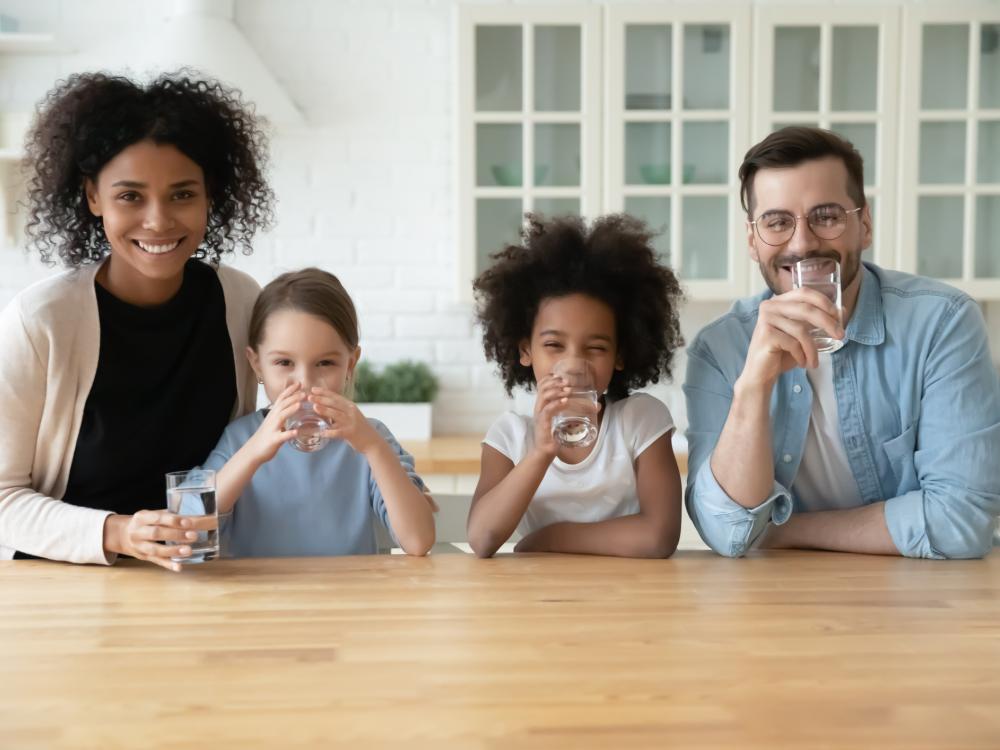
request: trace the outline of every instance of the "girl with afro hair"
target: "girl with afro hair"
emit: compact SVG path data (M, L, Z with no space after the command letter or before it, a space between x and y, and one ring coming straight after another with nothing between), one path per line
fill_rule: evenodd
M0 315L0 558L37 557L82 563L111 564L120 553L178 570L171 558L190 554L191 521L164 511L164 473L191 468L205 459L231 419L254 410L257 387L245 355L249 317L260 288L252 278L219 262L236 249L249 254L254 233L271 222L273 195L264 177L267 143L252 110L235 91L182 70L145 83L101 73L78 74L58 83L39 104L27 141L28 240L46 263L60 262L69 269L23 290Z
M611 215L598 219L588 228L579 217L563 217L547 221L530 214L520 244L508 246L492 257L496 260L474 283L478 320L482 327L486 356L497 364L508 395L517 384L537 392L532 417L506 412L492 425L483 441L480 477L468 518L468 540L478 556L489 557L517 530L521 536L515 550L641 557L667 557L675 551L680 531L681 493L679 470L670 444L674 426L667 407L653 396L631 392L670 374L675 350L682 345L678 319L681 291L674 273L658 262L647 226L628 215ZM600 398L592 416L598 421L596 441L585 447L561 445L554 436L553 419L567 406L571 383L552 369L564 358L583 358L589 363Z

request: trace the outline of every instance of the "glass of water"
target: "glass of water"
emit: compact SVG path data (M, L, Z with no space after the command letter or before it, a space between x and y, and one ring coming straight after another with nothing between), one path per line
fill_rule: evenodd
M168 546L190 546L192 553L187 557L171 557L172 561L182 563L198 563L212 560L219 556L219 540L215 474L213 470L194 469L194 470L166 473L166 486L167 508L170 512L191 518L193 522L191 529L198 534L196 541L167 541Z
M792 275L793 289L807 287L820 292L835 304L837 311L837 316L843 326L842 290L841 285L840 267L837 260L824 257L817 257L800 260L792 266ZM842 348L845 342L834 337L822 329L815 328L810 331L818 352L834 352Z
M304 452L316 452L326 446L329 440L323 433L333 426L315 411L315 405L309 401L303 401L299 409L285 421L285 430L296 430L295 436L289 440L290 444L297 449ZM308 396L313 385L325 388L325 383L321 378L316 384L303 384L303 392Z
M587 360L580 358L564 358L556 363L551 374L561 377L570 389L565 406L552 419L552 432L556 440L561 444L568 447L587 447L594 443L598 434L597 413L593 406L598 403L599 395L596 389L593 367Z

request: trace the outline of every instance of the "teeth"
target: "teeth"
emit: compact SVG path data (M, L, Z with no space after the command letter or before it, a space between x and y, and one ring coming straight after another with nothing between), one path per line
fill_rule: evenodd
M140 241L136 241L137 245L146 252L152 254L161 254L169 252L176 248L179 244L179 241L175 241L167 244L159 244L145 243Z

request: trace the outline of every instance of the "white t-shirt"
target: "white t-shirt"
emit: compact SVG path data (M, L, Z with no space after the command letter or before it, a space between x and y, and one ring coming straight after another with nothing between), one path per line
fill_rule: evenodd
M522 536L557 522L596 522L637 513L639 509L634 465L637 457L658 438L674 429L673 420L666 405L651 395L639 393L607 405L592 452L581 463L569 464L554 458L517 528ZM506 412L493 423L483 441L518 465L534 445L533 417Z
M858 507L863 504L857 482L850 467L844 447L839 424L838 406L833 381L833 354L822 352L819 356L819 367L814 370L806 370L813 392L813 397L810 419L801 463L793 484L793 489L802 511L834 510Z

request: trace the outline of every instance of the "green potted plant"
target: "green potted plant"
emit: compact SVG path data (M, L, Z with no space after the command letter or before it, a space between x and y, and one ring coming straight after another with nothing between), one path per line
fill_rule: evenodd
M429 440L431 436L432 415L431 403L438 390L438 379L425 363L404 360L384 367L380 372L367 362L360 362L354 372L353 385L354 400L365 415L382 421L399 440Z

